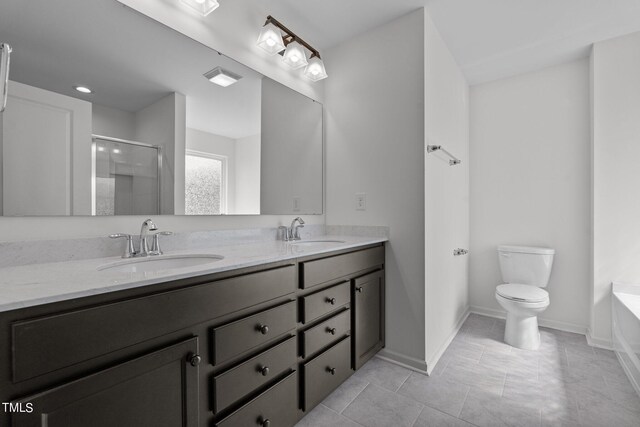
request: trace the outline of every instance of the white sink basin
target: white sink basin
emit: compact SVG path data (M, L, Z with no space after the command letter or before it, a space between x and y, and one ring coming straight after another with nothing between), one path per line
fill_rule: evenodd
M168 256L164 255L130 259L116 262L109 264L103 265L97 268L98 271L123 272L131 273L146 272L150 272L202 265L217 262L225 257L218 255L201 254L193 255L188 255L176 255Z
M328 245L332 245L336 244L345 243L345 241L341 240L299 240L301 241L297 241L291 242L291 245L300 246L307 246Z

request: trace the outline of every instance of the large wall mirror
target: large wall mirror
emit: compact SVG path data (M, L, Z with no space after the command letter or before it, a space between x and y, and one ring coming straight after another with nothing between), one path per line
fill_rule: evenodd
M5 216L62 215L148 215L322 214L323 210L323 144L322 105L197 42L111 0L2 0L0 7L0 41L12 45L7 107L0 117L0 213ZM90 89L91 93L81 93L77 87Z

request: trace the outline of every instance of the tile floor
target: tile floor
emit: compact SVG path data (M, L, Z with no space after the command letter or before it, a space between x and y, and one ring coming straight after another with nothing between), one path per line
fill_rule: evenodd
M541 348L536 351L519 350L502 343L505 321L471 314L435 368L431 376L426 376L376 358L372 359L300 422L296 427L402 427L477 426L481 427L518 426L555 426L640 427L640 399L631 386L613 352L590 347L582 335L541 328Z

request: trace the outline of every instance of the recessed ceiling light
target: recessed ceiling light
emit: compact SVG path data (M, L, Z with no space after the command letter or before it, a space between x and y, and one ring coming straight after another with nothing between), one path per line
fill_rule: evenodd
M230 71L224 69L220 67L217 67L212 70L204 74L204 77L208 79L211 82L223 87L229 86L235 83L243 77Z
M78 91L79 92L86 94L90 94L94 93L91 89L85 86L74 86L74 89Z
M105 147L101 146L98 146L97 149L97 151L102 152L106 151L105 150Z
M121 152L121 150L116 148L117 149L113 149L112 152L112 153L116 154L120 154Z

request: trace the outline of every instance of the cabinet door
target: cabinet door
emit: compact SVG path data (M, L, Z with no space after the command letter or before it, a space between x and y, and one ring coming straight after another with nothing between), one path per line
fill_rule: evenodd
M384 271L379 271L353 280L353 291L354 310L353 314L354 348L354 368L358 369L379 350L384 346Z
M24 409L32 405L33 412L14 414L11 426L18 427L87 427L137 427L141 426L168 427L184 426L189 427L198 427L198 358L191 360L198 350L198 338L194 337L174 345L41 393L27 397L18 401Z

